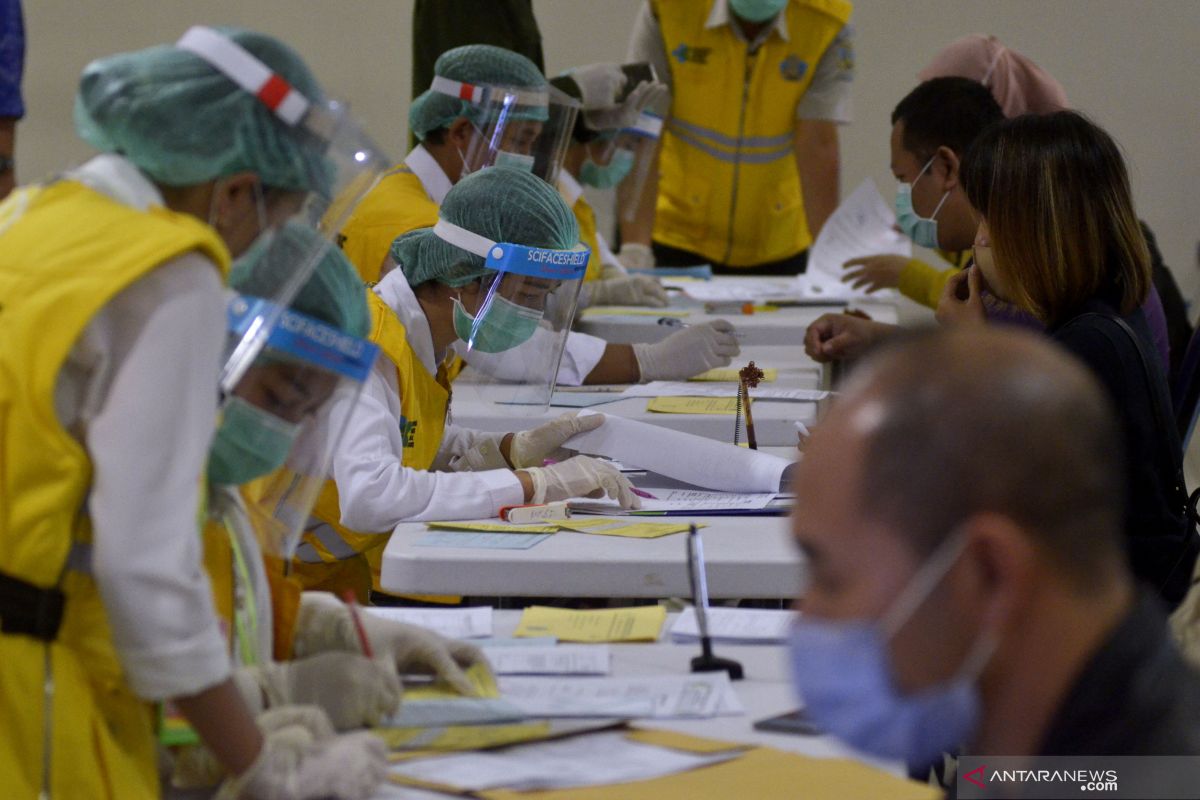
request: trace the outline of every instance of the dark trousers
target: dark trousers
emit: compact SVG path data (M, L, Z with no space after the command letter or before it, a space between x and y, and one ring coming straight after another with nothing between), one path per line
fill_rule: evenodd
M670 267L693 266L699 264L710 263L714 274L721 275L765 276L792 276L804 273L807 265L808 249L787 258L746 267L729 265L713 262L699 254L653 241L652 247L658 266Z

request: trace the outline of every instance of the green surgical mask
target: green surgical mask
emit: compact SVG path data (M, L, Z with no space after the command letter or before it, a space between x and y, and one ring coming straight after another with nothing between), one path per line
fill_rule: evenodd
M494 161L494 166L500 166L512 168L532 173L535 165L535 156L515 153L501 149L497 151Z
M299 432L301 425L289 423L235 396L230 398L223 408L221 421L211 446L207 469L209 483L224 485L239 485L272 472L284 464Z
M730 0L729 4L735 14L751 23L763 23L775 17L787 4L787 0Z
M499 353L516 347L531 339L543 316L543 312L514 303L496 294L480 318L473 317L467 312L458 298L453 298L453 324L456 335L474 350L485 353Z
M634 166L635 158L634 152L624 148L617 148L613 154L610 161L607 165L599 165L589 157L582 164L580 170L580 183L602 189L612 188L616 186L627 176Z

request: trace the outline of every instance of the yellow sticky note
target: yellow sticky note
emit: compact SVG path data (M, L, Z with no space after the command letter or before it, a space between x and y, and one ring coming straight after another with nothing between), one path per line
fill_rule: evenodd
M617 536L633 538L654 538L689 531L689 525L685 523L665 522L629 522L622 520L599 519L573 520L558 523L562 529L591 534Z
M546 738L551 732L551 724L547 721L506 725L472 725L426 728L375 728L370 732L384 740L390 750L403 750L407 752L392 754L388 759L393 761L404 760L436 752L484 749Z
M739 380L738 369L734 368L714 368L692 377L688 380L695 381L736 382ZM778 376L778 368L763 368L764 377L762 380L766 382L772 382L776 380Z
M526 607L514 636L519 637L531 637L554 636L563 641L588 642L657 641L667 614L664 606L655 605L612 609L579 610L537 606Z
M475 692L475 697L484 698L498 698L500 694L497 684L489 666L483 662L477 662L465 671L466 676ZM404 692L404 701L425 700L439 700L464 697L449 684L439 681L430 683L406 686Z
M677 318L685 318L689 316L690 312L686 310L654 309L650 308L634 308L619 306L598 306L585 309L579 315L584 318L602 316L647 316Z
M521 533L554 533L559 529L553 524L513 524L501 522L494 523L484 522L431 522L426 524L429 529L442 530L456 530L476 532Z
M656 397L650 399L647 404L647 411L662 413L732 415L736 413L737 397Z

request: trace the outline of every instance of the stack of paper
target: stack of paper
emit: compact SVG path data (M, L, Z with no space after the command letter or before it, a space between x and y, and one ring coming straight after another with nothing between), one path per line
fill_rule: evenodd
M797 285L791 280L754 278L750 279L724 278L718 281L686 285L684 292L694 300L702 302L746 302L757 303L801 299Z
M809 253L807 271L796 278L796 286L805 296L844 299L868 297L884 300L895 295L891 289L869 294L861 290L855 290L842 280L845 273L844 264L851 259L872 255L891 254L912 257L912 245L908 239L895 230L895 215L871 179L867 179L843 201L824 224Z
M640 511L621 509L618 502L609 498L595 499L578 498L570 501L571 511L586 514L641 516L670 515L699 515L728 512L752 512L765 510L777 496L773 493L748 493L720 492L686 489L656 489L652 490L654 498L642 498Z
M725 672L629 677L591 678L499 677L498 682L502 698L531 717L547 718L568 717L708 718L720 715L739 715L745 712Z
M707 612L708 631L713 640L737 644L777 644L785 642L796 615L790 610L750 609L719 607L708 607ZM694 607L687 607L676 619L670 630L671 639L676 642L698 641L699 631Z
M498 723L524 719L525 713L501 697L495 679L486 664L476 664L465 672L476 693L473 697L463 696L447 683L435 682L430 684L406 686L403 701L398 712L384 722L382 727L395 728L415 728Z
M611 669L611 654L607 645L564 644L560 645L525 647L504 646L483 648L494 674L499 675L607 675Z
M608 609L582 610L530 605L524 610L514 636L519 637L555 636L559 641L588 642L657 641L666 616L665 608L658 605Z
M437 608L369 607L364 612L375 616L429 629L449 638L475 638L492 636L493 608L484 607Z

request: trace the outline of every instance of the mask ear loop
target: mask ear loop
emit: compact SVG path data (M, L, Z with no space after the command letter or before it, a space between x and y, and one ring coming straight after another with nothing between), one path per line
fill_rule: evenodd
M218 178L214 183L206 223L215 230L220 231L220 222L217 210L217 203L219 195L224 186L228 181L224 178Z
M964 529L956 528L948 538L936 548L925 564L921 566L891 606L880 619L879 623L888 639L892 638L911 618L916 611L925 601L965 549L967 542L967 535Z

